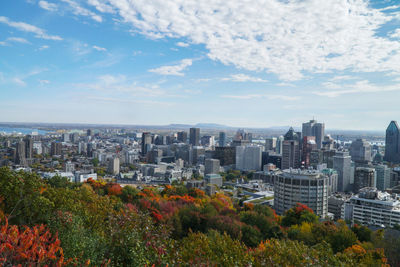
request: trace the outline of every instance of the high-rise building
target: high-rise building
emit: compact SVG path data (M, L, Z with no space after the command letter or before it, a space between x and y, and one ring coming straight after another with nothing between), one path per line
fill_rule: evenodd
M237 146L236 149L236 169L241 170L247 171L251 171L252 170L257 171L261 170L262 164L262 148L258 146Z
M317 149L317 145L315 141L315 137L313 136L303 136L302 149L302 162L306 168L310 166L310 162L311 154L312 151Z
M225 147L227 145L226 134L225 132L219 132L219 146L221 147Z
M63 140L63 142L69 142L70 140L70 134L68 133L64 133L62 134Z
M371 161L372 160L371 153L371 146L369 142L368 142L364 139L357 139L351 143L350 150L350 155L352 160L357 163L366 163Z
M274 208L277 213L281 215L287 210L292 208L298 203L305 204L313 210L315 214L323 218L327 217L328 209L329 178L323 173L313 170L288 169L290 170L284 170L276 175L274 182Z
M390 186L391 178L391 170L388 166L383 164L379 164L374 166L376 174L376 185L377 189L381 191L385 191L386 189L392 187Z
M75 168L74 163L73 163L70 161L69 161L65 163L65 172L74 172Z
M92 129L88 129L87 132L87 136L92 136L93 134L93 130Z
M51 156L57 155L61 155L62 153L62 144L58 142L51 142L51 150L50 152Z
M317 146L318 149L321 149L324 136L325 136L325 127L324 123L319 123L315 120L310 120L309 122L305 123L302 124L302 136L314 136Z
M341 152L336 152L336 154L333 158L333 169L337 170L338 176L338 191L341 192L347 192L351 191L351 186L350 182L351 176L351 158L348 152L339 151Z
M389 125L386 130L385 149L384 160L393 163L400 163L400 129L396 121L391 121Z
M217 159L206 159L205 162L205 170L204 174L218 174L220 170L220 161Z
M26 146L24 141L19 141L16 146L15 161L16 164L25 165L26 165L26 150L25 152Z
M354 187L353 192L358 193L362 188L367 187L375 187L375 169L371 168L363 167L357 167L355 171L354 178Z
M285 134L284 139L282 146L282 169L297 168L301 167L300 166L300 146L299 137L292 127L291 127L287 133Z
M270 138L266 138L265 143L265 150L268 151L275 151L276 149L277 143L277 139L276 137L272 137Z
M33 138L32 140L31 136L27 136L24 140L25 144L25 158L30 159L34 158L33 157Z
M141 151L142 156L145 156L150 149L148 148L151 146L152 142L152 138L151 133L147 132L143 132L142 134Z
M236 161L236 147L223 147L219 146L221 147L216 147L214 153L213 158L221 160L220 161L220 165L223 166L231 165L235 165Z
M118 157L114 157L110 159L108 165L108 172L114 175L117 175L120 171L119 172L120 165L120 161Z
M214 146L215 142L214 136L206 135L201 137L201 145L204 146L208 147L213 146Z
M177 133L177 138L178 142L182 143L186 143L188 138L187 137L187 132L183 131L181 131Z
M193 146L199 146L200 144L200 128L190 128L190 144Z
M276 149L275 150L277 154L282 154L282 150L284 149L282 149L284 138L283 136L279 136L277 139L276 145Z

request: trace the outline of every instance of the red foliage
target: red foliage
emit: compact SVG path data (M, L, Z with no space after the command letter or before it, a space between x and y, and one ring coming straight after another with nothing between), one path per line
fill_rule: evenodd
M28 227L24 227L24 231L15 225L9 225L6 218L5 224L0 227L0 266L9 265L40 266L44 265L59 266L67 265L72 260L64 261L63 249L60 246L60 241L57 236L53 237L47 228L43 225L37 225L32 228Z
M108 195L121 195L122 193L122 187L118 184L109 184L108 187L107 192L108 190Z
M305 205L300 203L296 203L295 211L298 215L299 214L303 213L303 211L307 211L311 213L314 213L312 209Z

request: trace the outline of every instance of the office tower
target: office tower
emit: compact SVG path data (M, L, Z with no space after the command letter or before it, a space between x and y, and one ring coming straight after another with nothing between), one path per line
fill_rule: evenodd
M26 150L25 152L26 146L24 141L21 141L17 143L16 148L15 159L15 163L21 165L26 165Z
M219 145L220 147L224 147L228 145L227 144L226 133L224 132L219 132Z
M220 165L222 166L235 165L236 161L236 147L223 147L219 146L221 147L216 147L214 153L213 158L220 160Z
M374 166L376 174L376 188L379 190L383 191L392 186L390 186L391 176L391 169L385 165L384 164L381 164Z
M141 152L142 156L145 156L150 149L151 144L152 142L152 138L151 133L147 132L144 132L143 131L141 141L142 139L141 146Z
M70 141L70 137L69 133L64 133L62 134L63 140L63 142L69 142Z
M113 157L113 158L109 160L108 167L108 172L114 175L115 175L119 174L120 170L119 172L120 165L120 161L118 157Z
M357 139L351 143L350 150L350 155L352 160L357 163L367 163L371 161L372 160L371 155L371 145L364 139Z
M317 146L318 149L321 149L324 136L325 136L325 127L324 123L319 123L315 120L310 120L309 122L305 123L302 124L302 136L314 136Z
M346 221L349 220L352 224L356 222L365 225L378 226L379 228L386 227L390 228L400 224L400 201L386 192L381 192L374 188L364 188L356 195L351 197L349 201L345 202L342 211L341 218Z
M396 121L391 121L389 125L386 130L385 149L384 160L388 162L395 163L400 163L400 129Z
M207 136L202 136L200 140L201 140L201 145L204 146L208 147L213 146L214 146L215 140L214 141L214 136L206 135Z
M219 187L223 186L222 185L222 177L218 174L206 174L204 178L204 179L207 185L208 184L213 184L218 186Z
M277 139L276 146L276 153L278 154L282 154L282 150L284 138L283 136L279 136Z
M276 137L272 137L270 138L266 138L265 143L265 150L268 151L275 151L276 149L277 142L277 138Z
M31 136L26 136L25 140L24 138L25 146L25 158L28 159L32 159L33 157L33 138L32 140Z
M307 169L310 165L311 152L317 149L317 145L315 141L315 137L313 136L303 136L302 149L302 162Z
M77 143L79 140L79 133L72 133L70 136L70 138L73 143Z
M328 200L329 178L324 174L317 171L294 169L288 169L276 174L274 185L274 208L278 215L282 215L287 210L292 208L298 203L304 204L313 210L315 214L323 218L327 217L328 209Z
M93 130L92 129L88 129L87 132L87 136L92 136L93 134Z
M336 153L336 154L333 158L333 169L337 170L338 176L338 191L341 192L347 192L351 191L351 186L350 182L351 176L351 158L348 152L343 152L341 151Z
M193 146L191 150L191 161L193 165L202 164L204 164L205 156L205 151L204 147L200 146Z
M57 155L61 155L62 153L62 144L58 142L51 142L51 150L50 152L51 156Z
M220 170L220 161L217 159L206 159L205 162L205 170L204 174L218 174Z
M277 168L281 169L282 164L282 155L280 154L278 154L272 151L264 151L266 152L262 152L262 165L264 168L264 165L268 164L272 164Z
M285 134L284 139L282 146L282 169L297 168L301 167L300 166L300 146L299 137L292 127L291 127L287 133Z
M237 146L236 149L236 169L240 170L249 171L253 171L251 170L257 171L261 170L262 164L262 148L258 146Z
M199 146L200 142L200 128L190 128L190 144L193 146Z
M363 167L357 167L355 171L354 178L354 187L353 192L358 193L362 188L367 187L375 187L375 169L371 168Z
M187 132L183 131L181 131L177 133L177 138L178 142L185 143L186 143L188 138L187 137Z

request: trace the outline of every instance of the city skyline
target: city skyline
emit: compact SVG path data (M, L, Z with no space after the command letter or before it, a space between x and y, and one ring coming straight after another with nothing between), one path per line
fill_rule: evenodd
M313 118L326 124L327 129L360 130L385 130L391 120L400 120L400 111L396 100L400 97L400 6L394 1L302 1L276 1L254 2L251 6L238 1L224 2L208 1L207 5L193 1L178 2L174 1L135 1L97 0L81 1L73 0L51 1L38 0L15 1L6 0L0 3L0 89L0 121L9 122L79 123L104 124L153 125L215 123L234 127L255 128L290 125L297 127Z

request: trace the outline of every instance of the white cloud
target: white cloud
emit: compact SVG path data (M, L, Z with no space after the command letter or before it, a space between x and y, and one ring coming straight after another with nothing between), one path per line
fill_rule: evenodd
M51 11L57 11L58 7L57 4L53 3L50 3L46 1L41 0L43 1L39 1L39 3L38 3L40 7L46 10Z
M12 79L13 82L20 86L26 86L26 83L21 79L17 77L16 77Z
M369 81L365 80L361 80L363 81L358 81L352 84L348 84L338 87L332 87L332 89L335 89L342 88L339 90L317 91L313 92L315 95L328 97L332 97L332 98L348 94L359 94L374 93L378 93L394 91L400 91L400 84L388 85L384 86L372 84Z
M92 46L95 50L100 51L107 51L107 49L105 48L94 45L95 46Z
M192 59L182 59L179 64L175 65L168 66L164 66L157 68L148 70L150 71L148 72L152 72L164 75L169 75L184 76L183 70L192 65Z
M63 2L67 3L71 7L72 11L75 15L85 16L89 17L98 22L102 22L102 17L99 15L86 8L83 7L76 2L72 0L60 0Z
M399 38L400 40L400 29L397 29L391 33L390 36L390 37L395 38Z
M0 16L0 23L3 23L9 26L17 29L21 31L27 32L34 33L36 38L48 39L49 40L55 40L59 41L60 40L64 40L59 36L46 34L45 30L42 29L33 25L28 24L23 22L16 22L12 21L8 18L3 16Z
M187 47L190 45L188 43L182 42L177 42L176 45L180 47Z
M184 38L194 44L203 44L208 51L209 58L250 71L264 71L278 75L281 80L299 80L309 73L316 73L349 70L355 72L400 71L400 43L377 34L380 28L395 17L396 13L373 9L367 0L340 1L336 0L315 0L293 1L270 0L249 2L237 0L226 1L220 0L199 1L195 0L178 1L152 0L154 1L140 0L131 1L125 0L97 0L102 3L111 6L119 16L119 20L132 25L132 31L141 33L151 38Z
M243 82L267 82L269 81L256 77L254 77L243 74L234 74L229 77L223 78L220 80L226 81Z
M351 80L356 79L358 78L353 76L347 75L337 75L339 76L335 76L329 80L332 81L340 81Z
M228 98L233 99L242 100L259 99L266 98L270 100L277 100L275 99L286 101L293 101L298 100L301 98L297 96L295 96L277 95L269 94L249 94L245 95L223 95L220 97L224 98Z
M10 37L5 40L0 42L0 45L7 46L5 45L10 45L10 43L15 43L30 44L30 42L24 38L18 37Z
M50 84L50 81L48 80L38 80L41 85Z
M47 45L43 45L38 49L40 50L44 50L49 48L49 46Z

